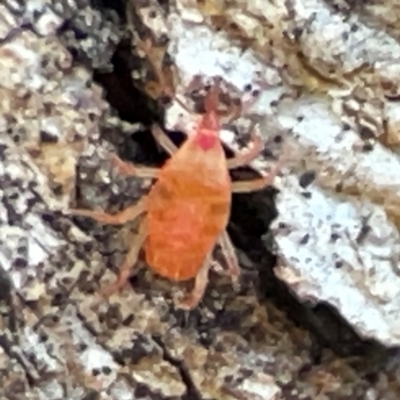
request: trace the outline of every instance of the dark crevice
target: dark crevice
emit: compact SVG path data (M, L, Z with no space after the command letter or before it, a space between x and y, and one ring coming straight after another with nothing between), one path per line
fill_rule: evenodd
M163 359L169 363L177 369L181 377L182 382L183 382L187 389L186 393L182 396L181 400L201 400L203 399L199 391L195 385L186 367L183 362L178 359L174 358L168 350L161 338L159 336L153 335L152 338L157 345L162 349L163 355Z
M119 117L123 120L131 122L139 122L148 125L158 118L157 113L151 110L149 99L132 84L131 71L138 69L140 65L136 59L132 55L130 39L124 39L119 45L111 61L113 68L112 72L95 71L94 76L94 80L103 86L106 90L106 99L118 113Z
M4 335L0 335L0 346L4 351L5 354L12 360L12 359L16 360L19 365L20 365L24 372L28 383L31 387L34 387L38 380L37 377L33 376L31 369L29 366L27 366L23 358L17 353L13 350L13 344L9 342L8 338Z
M115 11L116 12L123 23L126 22L126 1L124 0L90 0L91 5L96 9L102 10L107 9L111 9Z

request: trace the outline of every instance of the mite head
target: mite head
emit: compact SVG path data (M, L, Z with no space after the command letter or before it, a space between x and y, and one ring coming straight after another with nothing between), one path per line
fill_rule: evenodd
M220 132L219 111L218 112L219 89L218 85L211 88L206 95L204 102L205 112L200 120L195 133L188 138L174 155L171 160L175 167L182 170L191 175L191 179L196 179L196 181L206 182L218 186L225 185L229 192L229 177L225 153L219 136Z
M219 83L218 83L211 87L206 96L204 102L205 113L200 121L198 128L198 131L196 135L196 142L199 146L199 147L205 151L212 149L220 140L219 136L220 130L220 121L218 113L218 109L219 97L220 90Z

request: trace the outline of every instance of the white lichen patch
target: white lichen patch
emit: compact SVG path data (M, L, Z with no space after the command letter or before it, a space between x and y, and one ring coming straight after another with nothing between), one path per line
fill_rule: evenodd
M302 162L304 167L318 170L317 179L320 185L334 190L339 184L345 188L382 205L389 214L397 219L400 197L400 180L396 171L400 168L400 159L398 155L384 146L377 142L366 150L364 141L352 129L344 129L337 117L330 112L326 99L314 96L304 96L294 102L282 103L278 117L279 125L291 133L297 142L297 148L299 158L305 158Z
M2 370L0 397L39 399L81 398L93 384L92 369L113 364L111 355L94 343L94 337L85 350L81 352L69 336L59 337L56 325L60 321L61 331L67 328L62 320L62 310L52 306L53 296L62 298L64 290L77 280L79 273L73 267L77 265L82 270L82 262L71 263L77 258L69 241L74 238L72 229L70 238L62 222L58 223L56 212L69 206L73 193L78 158L87 141L99 132L99 118L108 107L102 97L102 89L92 84L92 73L85 67L72 65L73 58L55 34L58 28L65 20L60 10L56 13L50 1L32 1L20 6L16 2L8 1L1 5L0 36L3 40L0 46L1 61L0 82L0 177L1 182L0 205L0 261L2 301L7 300L10 304L2 302L1 328L2 332L2 348L7 349L10 363L19 364L22 369L21 379L8 368ZM80 381L74 374L73 367L86 372ZM83 244L89 240L79 231L75 238ZM85 329L77 318L74 327L82 333ZM22 385L24 373L30 382L30 390ZM6 306L11 308L11 324L7 319ZM115 379L115 374L108 374L108 381Z
M240 388L247 396L248 394L248 399L261 400L268 399L272 400L276 400L280 398L281 392L279 388L275 383L273 377L262 373L258 373L248 379L244 380Z
M74 309L71 306L64 315L64 322L68 329L74 344L86 348L69 360L68 348L64 348L65 356L71 363L76 364L75 367L77 370L81 369L85 376L81 377L87 381L91 381L93 385L105 390L110 385L116 380L116 374L119 368L113 359L112 355L108 351L97 344L89 331L85 327L82 322L77 316ZM94 372L95 370L99 375L105 368L107 369L107 374L102 374L96 379Z
M180 72L181 84L185 86L191 82L194 76L198 75L209 76L223 76L227 82L242 90L249 84L254 84L254 90L258 86L256 82L266 82L270 85L278 85L281 80L278 74L274 69L264 66L257 62L251 52L243 52L238 48L233 46L229 46L229 40L222 34L216 34L210 28L205 25L191 25L171 14L169 21L173 30L172 40L169 46L169 51L174 54L174 60Z
M367 337L377 337L387 345L397 345L400 341L398 320L392 317L398 314L400 289L400 272L397 265L400 254L400 238L397 229L388 220L383 210L366 202L336 198L314 186L309 187L306 191L299 186L296 179L287 177L284 181L284 187L279 196L278 206L279 216L273 223L273 229L280 259L276 274L288 283L300 298L315 303L324 300L335 306L354 326L361 335ZM371 227L368 233L361 237L365 226Z
M41 364L47 368L54 370L58 368L59 366L58 362L53 358L51 357L46 348L46 346L40 339L38 333L33 331L30 327L26 327L24 331L24 340L20 347L21 349L26 355L35 353L36 362L40 365Z
M135 400L135 395L131 388L127 383L121 380L114 384L109 388L108 393L110 394L111 398L116 398L119 400Z
M314 0L303 1L299 0L291 1L296 17L293 23L304 30L299 39L302 50L307 57L311 65L316 65L322 73L333 74L328 70L334 68L340 74L345 74L355 70L365 63L372 64L400 58L400 47L397 41L380 28L368 26L362 23L356 13L345 20L340 14L333 14L328 4Z

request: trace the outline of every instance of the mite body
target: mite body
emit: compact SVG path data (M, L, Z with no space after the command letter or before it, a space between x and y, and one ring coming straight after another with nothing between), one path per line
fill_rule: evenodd
M102 223L121 224L145 214L141 221L137 237L133 243L120 270L117 281L102 290L103 294L110 295L121 288L129 277L130 271L137 261L140 249L144 246L146 261L150 267L161 276L177 281L188 280L194 278L194 287L187 297L177 303L178 307L188 309L195 308L203 296L208 280L208 274L212 261L212 252L217 242L221 246L226 258L229 273L234 281L238 279L240 271L234 249L226 231L230 213L232 192L244 192L261 189L273 181L281 162L277 164L267 177L246 182L231 182L228 170L246 164L257 156L263 148L261 140L253 135L253 146L251 150L227 161L219 136L220 129L217 108L219 90L215 87L209 91L205 101L205 113L201 119L196 133L188 138L178 150L160 128L154 126L152 132L156 139L172 156L161 169L136 166L121 160L116 156L112 155L113 165L124 174L158 179L149 192L137 203L118 213L113 215L102 212L76 209L70 210L70 214L90 217Z
M224 231L228 223L231 204L231 182L224 152L218 136L219 129L218 122L213 110L209 110L207 115L200 124L197 134L188 138L159 172L157 181L148 195L147 218L148 237L145 244L146 258L149 264L162 276L176 280L185 280L196 277L207 256L212 250L219 237Z

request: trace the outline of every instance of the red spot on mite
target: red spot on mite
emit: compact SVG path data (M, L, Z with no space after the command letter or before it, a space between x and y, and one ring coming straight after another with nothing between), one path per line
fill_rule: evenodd
M215 147L216 144L220 139L214 134L199 133L196 138L196 142L202 150L206 151L211 149L211 148Z

